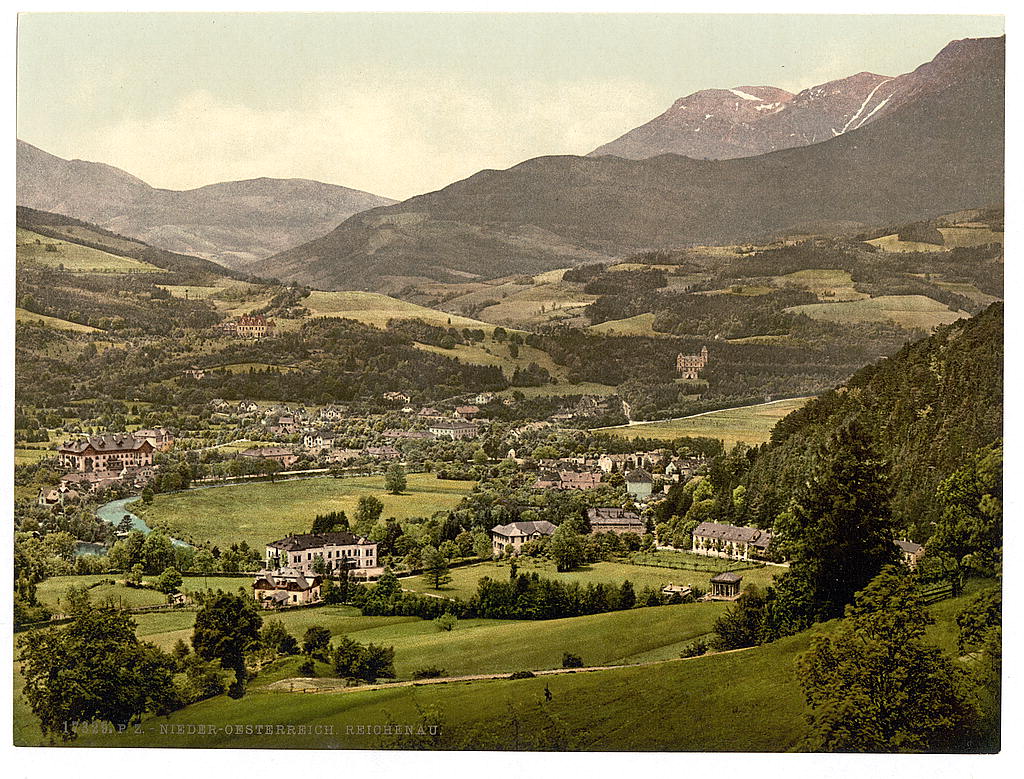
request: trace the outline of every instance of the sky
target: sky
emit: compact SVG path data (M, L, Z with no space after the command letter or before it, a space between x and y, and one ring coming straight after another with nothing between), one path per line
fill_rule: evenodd
M310 178L400 199L439 188L486 168L507 168L529 158L551 154L583 154L662 113L677 98L705 88L768 84L794 91L862 71L898 76L929 60L951 39L1003 34L1002 16L598 14L30 14L18 16L17 136L55 155L113 164L159 188L185 189L221 181L259 177Z

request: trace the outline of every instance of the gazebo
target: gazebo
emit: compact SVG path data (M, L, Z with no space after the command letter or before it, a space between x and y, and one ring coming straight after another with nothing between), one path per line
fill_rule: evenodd
M742 579L742 576L733 572L724 572L718 574L711 578L710 582L711 586L710 595L710 599L733 600L739 596Z

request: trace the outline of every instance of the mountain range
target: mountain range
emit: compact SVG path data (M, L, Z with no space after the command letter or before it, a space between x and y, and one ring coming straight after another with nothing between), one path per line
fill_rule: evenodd
M383 289L423 278L451 282L536 272L647 249L751 242L813 231L855 231L871 224L907 222L965 208L1001 204L1003 196L1005 37L955 41L912 73L885 83L884 77L864 73L848 79L858 90L841 100L828 94L787 97L781 90L753 87L738 89L757 101L728 92L737 103L780 103L774 117L800 117L803 111L793 103L827 102L837 107L801 125L806 136L820 141L753 156L707 161L670 152L639 160L610 155L539 157L502 171L486 170L434 192L352 216L327 235L278 254L253 266L261 276L290 279L325 288ZM859 98L860 113L847 116L858 95L871 90L886 97ZM822 141L823 127L833 136Z
M62 159L18 139L17 148L17 204L84 220L106 229L175 252L209 259L231 268L246 269L251 263L325 233L356 212L396 202L373 194L312 180L263 178L219 183L183 191L155 188L127 172L103 163Z
M978 45L972 40L952 42L939 56L910 73L894 77L865 72L811 87L796 94L771 86L745 86L728 89L706 89L677 100L666 112L591 152L591 156L611 155L633 159L643 159L667 153L679 154L698 159L727 159L750 156L822 142L886 117L925 92L948 88L956 77L958 70L977 53Z

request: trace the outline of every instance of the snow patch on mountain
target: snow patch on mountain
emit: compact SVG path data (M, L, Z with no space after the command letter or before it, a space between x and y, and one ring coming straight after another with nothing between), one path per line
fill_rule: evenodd
M762 98L757 97L749 94L737 89L729 89L730 92L739 97L745 100L754 101L762 101Z

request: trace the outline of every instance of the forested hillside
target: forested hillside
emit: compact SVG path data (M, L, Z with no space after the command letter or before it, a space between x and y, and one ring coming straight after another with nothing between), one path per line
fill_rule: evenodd
M785 508L797 485L804 483L815 463L810 454L838 429L855 423L869 440L879 458L878 466L891 491L890 503L896 528L906 530L913 539L922 542L931 536L942 509L936 487L971 460L973 455L1002 437L1003 383L1003 305L996 302L976 317L958 321L880 361L857 372L844 387L826 393L779 422L770 440L753 459L748 471L736 482L745 484L745 520L768 527Z

